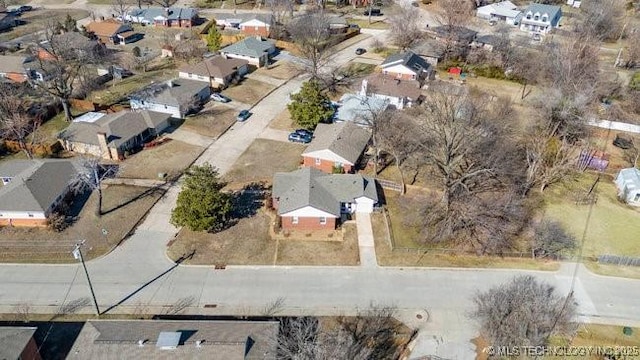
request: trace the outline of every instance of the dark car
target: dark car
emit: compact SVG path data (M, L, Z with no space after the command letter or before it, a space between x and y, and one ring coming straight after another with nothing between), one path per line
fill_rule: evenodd
M362 14L365 16L382 16L381 10L379 9L370 9L372 10L367 10Z
M297 132L293 132L289 134L288 139L291 142L306 143L304 144L311 142L312 138L311 136L302 134Z
M242 110L237 116L237 121L242 122L247 120L251 115L251 113L247 110Z
M313 132L310 131L305 129L297 129L293 132L304 136L312 137L311 138L313 137Z
M34 10L33 9L33 7L28 5L23 5L18 8L18 11L22 12L26 12Z
M355 54L357 55L361 55L365 53L366 51L367 50L362 48L358 48L355 50Z

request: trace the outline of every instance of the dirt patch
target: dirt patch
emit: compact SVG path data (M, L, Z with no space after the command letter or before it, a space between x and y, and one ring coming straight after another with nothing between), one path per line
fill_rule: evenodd
M296 265L319 266L354 266L359 264L359 251L357 237L356 225L352 223L343 225L343 241L319 241L289 240L278 240L278 248L277 265Z
M285 109L269 123L269 127L273 129L282 130L293 131L296 127L296 123L292 120L289 110Z
M270 217L261 209L257 214L251 217L240 219L238 223L223 231L216 233L194 232L183 228L168 249L168 256L175 260L195 250L193 258L186 260L186 264L201 264L222 266L227 265L269 265L273 263L276 245L269 237L268 232Z
M121 169L118 177L144 179L159 179L158 174L163 173L169 177L173 177L181 174L198 156L202 152L203 148L198 146L192 145L176 140L172 140L158 146L143 150L131 156L121 163Z
M274 174L277 172L287 172L297 169L300 164L301 158L301 154L305 145L262 139L256 139L244 153L239 158L228 173L224 177L226 181L242 183L262 181L271 182Z
M86 201L79 213L78 220L70 227L62 232L56 232L48 229L0 227L0 260L4 262L76 262L70 254L74 244L81 239L86 240L84 254L87 259L96 257L103 254L109 249L121 241L162 195L164 191L160 189L153 190L149 188L117 185L105 187L103 191L103 216L96 216L97 198L97 192L92 193ZM76 197L81 204L80 197Z
M11 40L43 30L44 28L45 21L56 21L63 23L68 13L73 19L78 20L85 18L89 16L89 12L85 10L71 9L59 10L35 10L26 12L20 16L19 20L25 23L15 27L9 31L0 34L0 41L6 41Z
M250 105L254 105L268 93L276 87L274 85L259 81L247 78L245 78L241 83L235 86L232 86L222 91L223 94L229 97L233 100L241 102Z
M279 61L272 65L267 68L265 67L257 69L254 73L265 76L268 76L277 79L284 80L288 80L298 75L302 71L292 63L285 61Z
M216 139L220 136L231 126L236 122L237 111L224 105L210 103L204 109L194 116L188 117L182 125L183 128L197 133L206 136Z

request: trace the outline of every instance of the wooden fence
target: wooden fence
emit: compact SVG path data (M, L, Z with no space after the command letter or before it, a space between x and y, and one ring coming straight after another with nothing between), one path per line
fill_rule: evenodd
M376 178L376 180L380 185L383 189L391 190L396 191L402 193L404 192L403 185L395 182L383 179L380 179Z

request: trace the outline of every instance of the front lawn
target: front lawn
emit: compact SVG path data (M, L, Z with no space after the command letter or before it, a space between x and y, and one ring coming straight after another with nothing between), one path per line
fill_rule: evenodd
M143 150L129 157L121 163L121 169L118 176L125 178L150 179L159 180L158 174L161 173L167 174L168 179L181 175L184 170L189 167L202 152L203 148L198 146L192 145L176 140L172 140L155 147Z
M251 106L255 104L269 92L276 88L274 85L259 81L247 78L246 78L239 84L228 88L222 91L223 94L235 101L238 101Z

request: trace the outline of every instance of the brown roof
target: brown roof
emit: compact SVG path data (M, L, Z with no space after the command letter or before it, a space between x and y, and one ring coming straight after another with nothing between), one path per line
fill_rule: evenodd
M396 97L405 97L414 100L418 99L421 94L420 83L415 80L400 80L393 77L380 74L374 74L366 78L368 82L368 90L370 93Z
M129 28L122 29L123 26L124 25L113 21L104 21L100 22L94 22L88 23L85 27L88 32L93 32L97 36L106 36L110 37L114 36L119 33L123 30L129 30Z
M238 68L248 64L248 61L240 59L226 58L223 56L215 56L194 64L188 64L180 68L179 71L198 75L207 77L224 78L236 72Z

